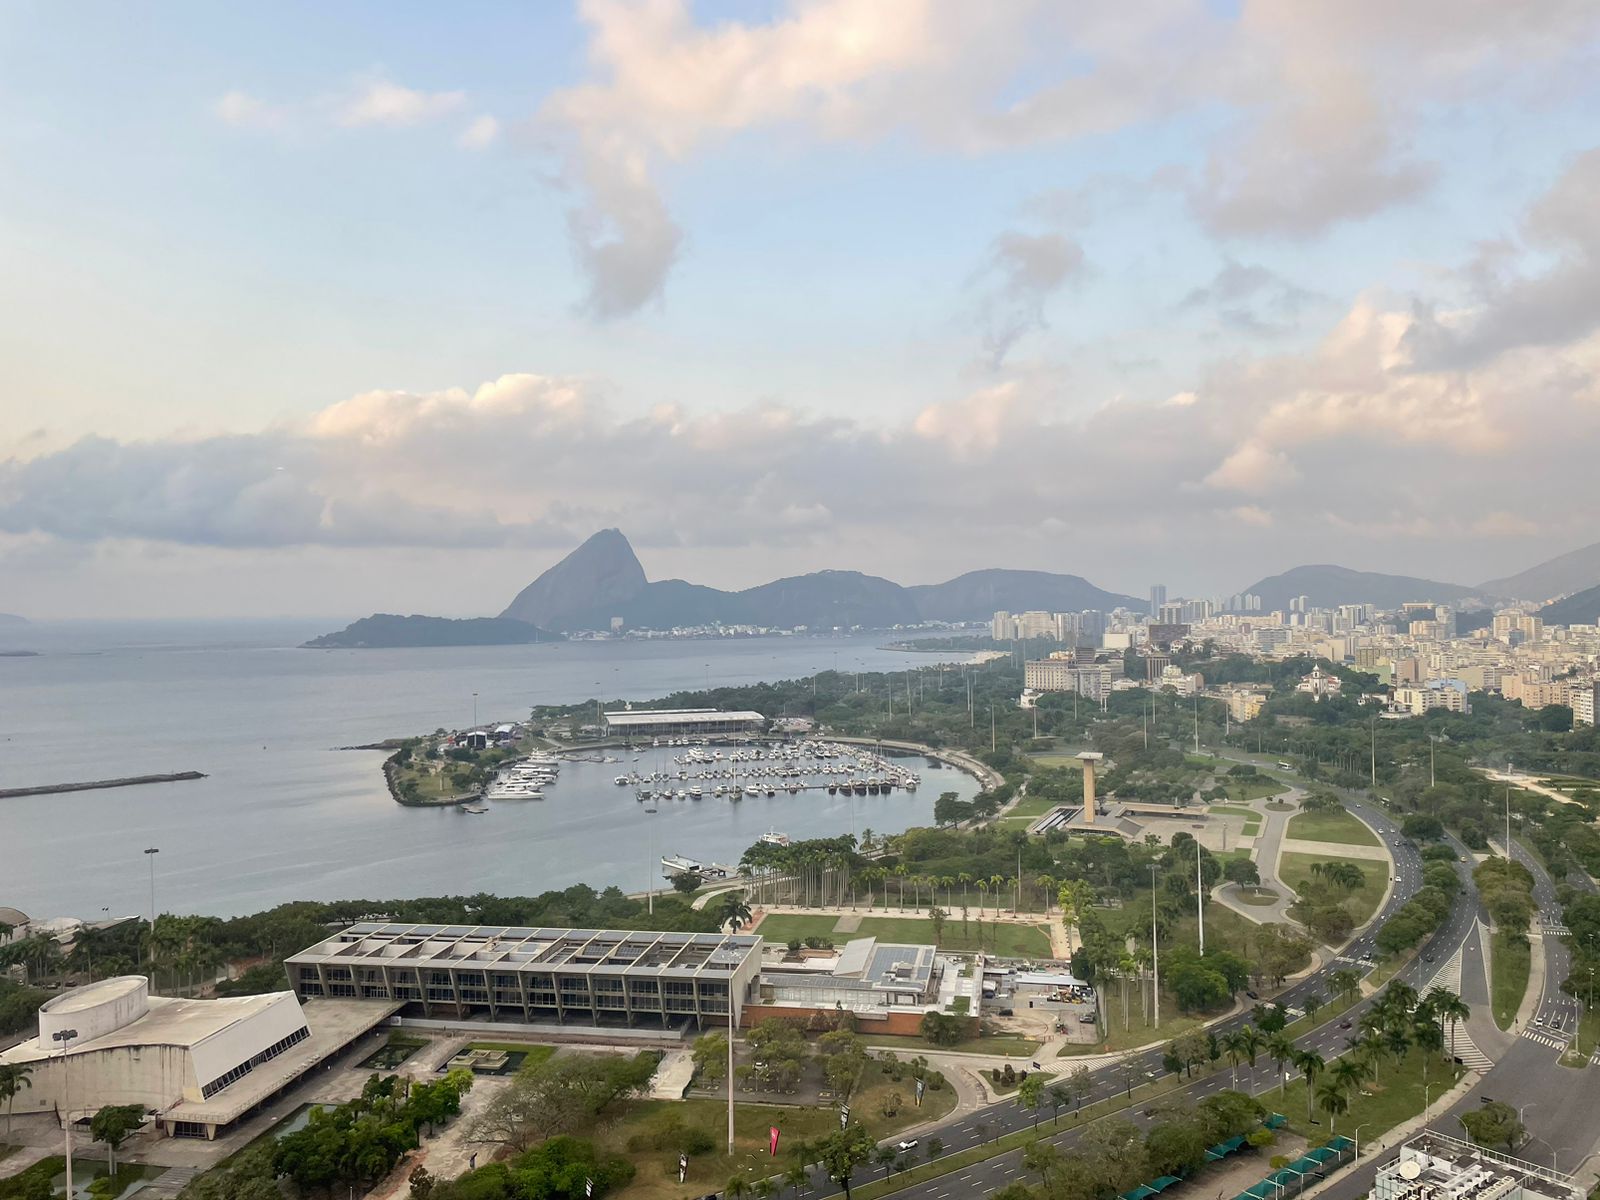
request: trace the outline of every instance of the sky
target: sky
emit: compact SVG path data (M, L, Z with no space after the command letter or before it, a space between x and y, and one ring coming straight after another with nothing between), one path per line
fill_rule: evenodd
M1329 562L1474 584L1600 538L1600 8L1590 0L1163 0L1112 6L1040 0L585 1L531 5L125 3L92 8L16 0L0 10L0 606L36 618L498 612L522 585L599 527L622 528L650 574L734 588L823 568L857 569L916 584L991 565L1072 572L1115 591L1224 595L1299 563Z

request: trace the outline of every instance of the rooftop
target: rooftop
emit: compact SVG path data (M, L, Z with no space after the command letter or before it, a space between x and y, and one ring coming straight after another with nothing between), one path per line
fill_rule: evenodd
M137 1018L96 1038L87 1038L72 1044L68 1053L81 1054L121 1048L157 1045L192 1047L232 1025L246 1020L293 993L281 992L244 997L211 999L185 999L155 996L148 997L149 1009ZM57 1015L85 1010L119 995L122 989L106 989L102 985L124 983L127 977L106 981L51 1000L51 1011ZM10 1062L35 1061L51 1057L56 1051L34 1039L7 1050L1 1057Z
M763 940L755 935L548 928L461 926L360 922L290 957L287 962L303 964L344 964L375 963L443 969L499 966L503 969L546 967L593 969L599 973L643 970L688 975L703 972L730 972L759 951Z
M645 727L656 725L678 725L686 722L703 723L719 722L732 723L764 722L766 718L761 713L748 710L727 711L712 709L654 709L650 710L636 710L608 711L604 715L607 722L614 725L631 725Z

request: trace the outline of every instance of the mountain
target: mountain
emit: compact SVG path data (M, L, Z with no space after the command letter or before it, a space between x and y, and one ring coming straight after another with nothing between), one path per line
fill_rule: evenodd
M521 591L500 616L548 628L570 628L574 619L591 619L597 611L625 604L647 588L647 578L627 539L615 528L600 531Z
M996 609L1074 611L1088 608L1143 607L1135 598L1102 591L1077 576L1032 571L978 570L941 584L906 587L884 578L853 571L826 570L784 578L738 591L725 591L676 579L649 583L625 537L615 529L599 532L519 593L502 615L565 631L606 630L616 618L627 627L659 629L714 624L745 624L781 628L885 627L929 620L987 620Z
M404 616L380 613L358 620L340 631L320 636L303 644L305 648L399 648L456 646L509 645L553 640L557 637L523 621L504 618L451 619L417 615Z
M1357 571L1337 565L1304 565L1259 581L1241 591L1261 596L1263 611L1286 609L1292 599L1305 594L1313 607L1334 607L1341 604L1370 603L1381 609L1395 609L1405 602L1447 602L1477 596L1481 590L1458 585L1403 576Z
M919 585L905 589L915 601L919 615L926 620L965 621L988 620L995 611L1023 612L1027 611L1074 612L1090 609L1109 611L1121 606L1144 612L1147 602L1134 597L1105 592L1077 576L1025 570L988 569L969 572L941 584Z
M1492 595L1539 601L1580 591L1600 585L1600 543L1596 543L1540 563L1516 575L1486 582L1480 586L1481 590Z
M1569 625L1574 624L1600 624L1600 584L1578 592L1546 606L1537 613L1547 624Z
M18 628L31 624L27 619L19 615L7 613L0 613L0 629L9 628Z

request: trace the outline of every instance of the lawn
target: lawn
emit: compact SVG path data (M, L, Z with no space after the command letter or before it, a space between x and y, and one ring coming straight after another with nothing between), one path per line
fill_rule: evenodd
M794 938L823 937L834 940L834 931L839 919L836 915L773 914L764 918L754 931L767 941L785 945Z
M1365 884L1356 890L1343 902L1358 928L1370 920L1381 902L1387 887L1387 863L1374 860L1345 858L1323 854L1282 853L1279 862L1279 877L1284 884L1298 891L1312 878L1311 866L1315 863L1340 861L1351 864L1361 872Z
M1491 951L1491 1003L1495 1022L1500 1029L1509 1028L1522 1002L1528 984L1530 969L1530 947L1525 939L1513 940L1503 931L1498 931L1493 935Z
M1426 1056L1414 1051L1398 1064L1392 1059L1384 1059L1377 1082L1369 1080L1349 1096L1349 1112L1338 1116L1330 1129L1326 1113L1316 1111L1316 1125L1306 1120L1306 1092L1304 1079L1295 1079L1280 1098L1275 1089L1258 1097L1288 1118L1288 1128L1310 1139L1322 1140L1334 1133L1362 1129L1363 1144L1375 1144L1384 1133L1420 1113L1424 1106L1423 1064L1427 1060L1427 1098L1437 1100L1464 1071L1439 1054ZM1318 1075L1319 1085L1327 1076Z
M1136 982L1130 981L1128 988L1128 1021L1123 1021L1123 990L1120 982L1110 984L1101 991L1101 1008L1107 1023L1100 1040L1089 1044L1069 1044L1058 1050L1058 1057L1069 1057L1132 1049L1155 1042L1166 1042L1201 1027L1216 1014L1181 1014L1175 998L1164 989L1161 1002L1162 1020L1160 1026L1151 1025L1141 1007L1139 990ZM1148 995L1148 984L1142 989Z
M1023 823L1031 823L1056 808L1062 806L1062 802L1025 794L1012 808L1008 810L1002 820Z
M945 1052L985 1054L1027 1058L1032 1056L1042 1045L1038 1040L1015 1035L997 1034L967 1039L948 1046L933 1046L921 1037L888 1035L862 1035L863 1042L870 1046L892 1050L903 1057L932 1052Z
M1563 1061L1564 1065L1582 1067L1586 1065L1588 1059L1600 1045L1600 1012L1589 1012L1585 1011L1580 1018L1573 1044Z
M883 917L864 917L855 936L872 936L888 942L920 944L934 943L944 950L957 952L984 949L1004 957L1049 958L1051 951L1049 935L1045 927L1025 924L982 922L982 946L979 942L979 923L975 917L968 921L965 930L958 914L945 920L942 937L935 939L934 924L930 919Z
M1341 809L1334 811L1303 812L1291 818L1287 828L1287 837L1292 839L1360 845L1381 845L1380 841L1370 828L1348 811Z
M743 1104L735 1107L735 1155L726 1155L726 1105L720 1100L690 1100L682 1101L639 1101L628 1104L621 1117L606 1122L591 1134L600 1146L629 1158L638 1169L633 1182L613 1195L627 1200L679 1200L681 1196L721 1191L733 1174L743 1173L751 1181L780 1173L789 1163L787 1149L801 1140L815 1141L839 1128L836 1108ZM850 1102L852 1120L862 1121L879 1140L916 1123L942 1117L954 1107L956 1098L952 1086L927 1090L921 1109L913 1104L913 1086L908 1075L897 1083L887 1077L880 1062L870 1061ZM677 1183L677 1150L629 1149L629 1140L643 1134L669 1114L679 1118L687 1128L704 1130L718 1144L716 1153L691 1156L685 1184ZM779 1158L768 1157L769 1128L780 1130ZM894 1117L884 1116L885 1101L893 1092L899 1100Z
M1224 776L1219 782L1226 788L1230 800L1241 803L1278 794L1287 790L1289 785L1269 776L1258 775L1254 777L1240 778L1232 778Z

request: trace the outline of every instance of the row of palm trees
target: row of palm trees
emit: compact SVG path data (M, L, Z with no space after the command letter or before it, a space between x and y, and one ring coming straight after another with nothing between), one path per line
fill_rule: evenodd
M1421 1052L1425 1088L1429 1061L1444 1050L1448 1025L1449 1051L1453 1058L1455 1028L1471 1011L1458 994L1437 986L1424 997L1404 982L1391 982L1379 999L1360 1019L1357 1034L1348 1039L1346 1050L1330 1063L1314 1050L1297 1048L1282 1032L1266 1037L1249 1025L1218 1038L1236 1068L1240 1058L1254 1066L1257 1052L1263 1050L1278 1063L1281 1093L1286 1077L1286 1067L1293 1065L1307 1084L1307 1121L1313 1118L1314 1106L1323 1109L1333 1133L1336 1118L1348 1111L1352 1094L1368 1079L1378 1084L1386 1060L1392 1058L1399 1064L1413 1048Z

